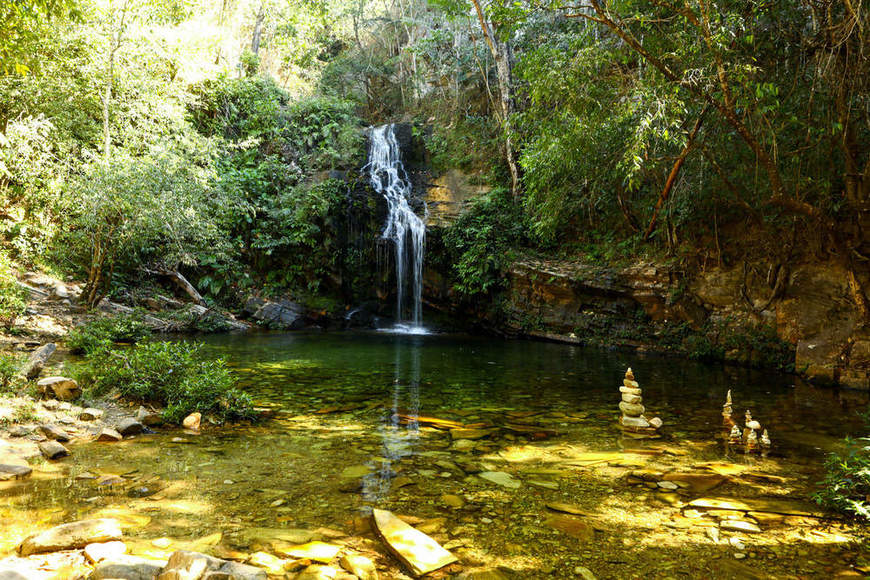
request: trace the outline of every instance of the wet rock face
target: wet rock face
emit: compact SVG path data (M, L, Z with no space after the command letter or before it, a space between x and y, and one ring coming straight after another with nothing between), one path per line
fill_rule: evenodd
M849 289L847 272L840 266L830 263L800 265L790 271L784 294L767 304L773 289L762 279L745 276L742 268L711 269L686 275L656 264L641 264L620 268L607 268L586 264L527 259L514 264L509 273L501 328L509 333L573 342L656 349L661 348L661 334L655 329L682 324L699 331L708 322L715 324L732 321L745 328L757 328L759 324L774 328L779 339L794 346L794 368L812 380L835 383L866 390L870 389L870 332L862 328L859 313ZM762 364L762 354L748 349L724 353L727 360L752 366ZM449 305L453 299L447 287L430 279L427 283L427 297L434 302ZM475 312L479 318L488 318L487 312ZM638 325L639 316L650 323Z

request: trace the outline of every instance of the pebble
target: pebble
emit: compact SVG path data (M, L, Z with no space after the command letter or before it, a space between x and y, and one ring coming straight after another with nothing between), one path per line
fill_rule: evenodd
M741 552L738 552L734 554L734 558L740 560L740 559L744 559L746 558L746 554Z

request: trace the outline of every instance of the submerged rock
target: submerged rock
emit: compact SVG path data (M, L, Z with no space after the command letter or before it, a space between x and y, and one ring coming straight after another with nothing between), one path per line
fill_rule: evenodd
M521 486L521 482L517 480L511 475L505 472L495 472L490 471L478 473L478 476L491 482L501 486L513 489L517 489Z
M83 548L89 544L121 540L122 532L118 520L107 518L100 519L83 520L60 525L25 539L19 547L19 553L23 556L46 552Z
M279 550L282 555L290 556L295 558L311 560L316 562L327 563L331 562L338 554L341 550L341 546L318 541L313 541L308 543Z

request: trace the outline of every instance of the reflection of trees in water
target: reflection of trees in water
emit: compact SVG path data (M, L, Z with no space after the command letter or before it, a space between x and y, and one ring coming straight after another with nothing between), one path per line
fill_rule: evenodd
M394 376L391 388L390 412L378 427L382 440L381 456L373 458L370 463L371 471L363 479L362 497L367 501L377 501L385 497L389 491L391 478L395 475L393 465L413 454L413 448L419 437L419 424L417 420L420 410L420 390L422 347L417 341L409 343L398 338L395 342ZM404 415L409 419L403 422L399 415Z

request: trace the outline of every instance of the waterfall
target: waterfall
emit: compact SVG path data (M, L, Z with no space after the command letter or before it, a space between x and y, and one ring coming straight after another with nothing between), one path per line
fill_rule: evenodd
M397 288L396 317L397 322L396 329L414 333L423 332L421 306L423 257L425 237L425 221L415 214L409 204L412 188L401 161L399 145L395 135L393 123L372 128L370 137L369 160L364 169L368 169L372 187L387 200L388 213L382 237L391 241L394 247ZM410 318L405 318L406 309L410 311ZM406 303L410 297L410 309ZM410 296L407 290L410 285Z

